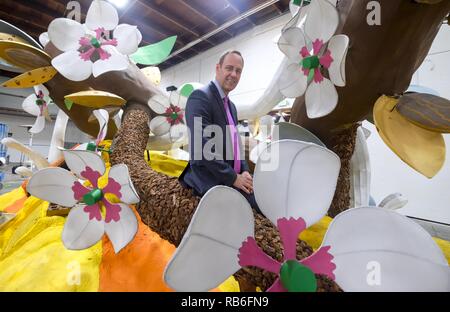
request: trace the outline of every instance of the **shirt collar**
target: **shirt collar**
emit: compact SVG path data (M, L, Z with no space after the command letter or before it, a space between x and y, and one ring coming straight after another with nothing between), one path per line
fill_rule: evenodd
M223 90L220 85L216 79L215 78L212 82L214 83L219 92L221 99L224 99L226 96Z

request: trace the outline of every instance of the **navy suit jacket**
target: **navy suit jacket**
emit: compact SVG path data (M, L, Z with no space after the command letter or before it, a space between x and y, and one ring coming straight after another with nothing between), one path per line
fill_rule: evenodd
M210 84L193 92L188 99L185 112L187 125L189 132L189 137L190 159L189 163L181 175L179 179L183 185L194 189L197 195L203 196L208 190L217 185L233 186L238 174L234 170L233 147L229 130L227 132L227 117L223 102L217 89L214 83L210 81ZM241 156L241 172L248 171L248 165L245 158L239 135L239 140ZM230 111L237 126L237 113L235 105L230 101ZM194 126L194 118L201 118L201 122ZM210 125L215 125L217 131L208 131L207 127L211 129ZM205 147L205 151L213 151L203 153Z

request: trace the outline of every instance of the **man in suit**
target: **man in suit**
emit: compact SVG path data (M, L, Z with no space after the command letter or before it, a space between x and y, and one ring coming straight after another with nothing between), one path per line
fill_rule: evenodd
M189 131L190 155L190 162L180 177L181 184L193 189L196 195L202 196L211 188L218 185L223 185L235 188L244 196L253 208L260 212L253 193L253 179L249 172L249 168L244 156L244 152L237 128L238 121L236 107L228 98L229 93L235 89L240 79L244 64L243 56L237 51L230 51L223 54L216 66L216 78L205 87L195 90L188 99L186 107L186 120Z

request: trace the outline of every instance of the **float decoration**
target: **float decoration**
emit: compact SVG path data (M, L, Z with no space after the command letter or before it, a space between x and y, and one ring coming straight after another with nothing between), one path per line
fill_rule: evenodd
M414 124L399 114L396 108L399 100L393 97L381 96L375 104L373 112L375 125L380 136L389 148L407 164L414 169L425 176L431 178L437 174L444 164L446 151L443 134L427 130Z
M81 81L85 80L91 76L97 77L109 71L119 71L127 69L129 61L126 55L132 55L138 48L138 46L142 39L142 36L137 27L125 24L118 25L119 19L118 14L114 6L107 2L99 0L100 1L93 1L86 16L86 24L83 25L73 20L65 18L57 18L50 23L48 30L48 35L51 41L56 47L64 53L56 57L52 60L52 65L66 78L73 81Z
M284 245L289 247L285 253L288 260L292 258L293 233L298 234L301 230L297 223L309 226L320 220L325 214L333 197L340 166L339 158L333 153L325 148L313 144L296 141L286 140L274 142L268 146L261 158L272 161L272 165L264 164L259 160L255 170L254 181L254 189L257 202L264 215L276 225L280 221ZM254 233L247 234L249 228L253 229L253 224L248 202L240 193L233 189L223 186L213 188L205 194L200 203L185 235L176 252L166 268L165 279L169 286L176 290L187 291L205 291L215 287L239 269L238 262L239 248L244 259L243 264L253 260L254 250L250 247ZM188 244L191 229L198 229L208 230L208 235L198 235L212 237L215 244L218 236L222 242L233 239L234 245L230 243L217 245L213 252L211 247L201 244ZM330 272L331 264L326 264L329 259L324 249L307 259L305 263L319 273ZM315 159L320 159L323 166L312 168L309 163ZM285 218L295 218L302 221L283 222L279 220ZM302 185L302 191L293 191L293 186ZM318 188L323 196L313 197ZM208 216L208 218L195 218L196 214ZM247 247L241 248L245 240ZM239 210L238 215L233 209ZM273 170L267 170L271 165ZM238 240L239 246L235 248Z
M157 65L163 62L170 54L176 42L177 36L171 36L157 43L145 46L138 49L135 53L130 56L131 60L139 64L146 65Z
M35 197L66 207L72 207L62 234L63 243L69 249L79 250L88 248L98 242L106 232L113 245L116 253L126 246L133 238L137 231L137 219L133 212L128 205L140 202L139 198L130 179L127 166L122 164L111 167L107 177L103 177L106 171L105 165L101 157L94 152L86 151L75 151L63 150L66 163L72 172L59 168L49 168L38 171L30 180L27 186L27 191ZM77 179L81 179L87 183L81 184Z
M328 0L315 0L307 7L308 11L303 29L296 27L285 28L278 43L280 50L284 53L291 63L280 77L278 81L280 92L287 97L294 98L301 96L306 92L305 96L308 118L316 118L326 116L334 110L338 102L338 96L335 86L345 87L345 61L349 43L349 38L345 35L339 35L333 36L337 28L339 21L338 11ZM327 70L331 79L323 76L322 72Z
M56 75L57 71L51 66L45 66L47 67L38 68L25 73L18 76L14 78L9 80L2 84L2 87L9 88L28 88L33 87L37 85L45 83L52 79Z
M196 83L188 83L183 85L175 91L170 91L170 98L160 95L154 95L149 101L148 105L158 116L154 117L150 122L150 130L155 136L160 137L166 135L170 135L170 142L174 143L182 139L187 139L187 130L185 118L185 109L188 98L195 89L196 89L202 86Z
M37 117L34 125L29 131L34 134L40 133L44 129L45 125L45 120L51 123L51 119L49 115L48 105L54 102L49 98L49 91L44 85L34 86L35 93L27 97L22 104L22 108L28 113L32 115Z

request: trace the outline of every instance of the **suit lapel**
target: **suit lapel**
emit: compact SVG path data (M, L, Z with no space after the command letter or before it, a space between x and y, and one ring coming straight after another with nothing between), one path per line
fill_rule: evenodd
M225 119L226 121L227 119L227 117L223 102L223 99L221 99L219 91L218 92L217 88L213 82L211 82L209 87L216 100L216 104L218 105L222 112Z

